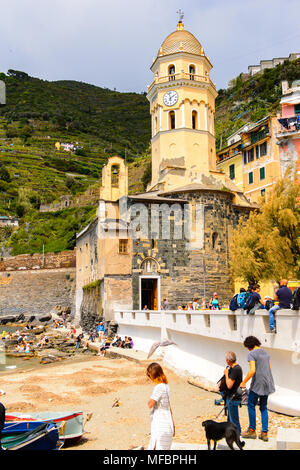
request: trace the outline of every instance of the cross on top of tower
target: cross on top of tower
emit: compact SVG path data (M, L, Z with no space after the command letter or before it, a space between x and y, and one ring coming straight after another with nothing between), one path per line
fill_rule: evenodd
M184 17L184 13L183 10L179 9L177 12L177 13L179 16L179 22L181 23Z
M179 30L179 31L184 29L184 26L182 21L184 17L184 13L183 10L179 9L177 12L177 13L179 16L179 20L177 26L177 30Z

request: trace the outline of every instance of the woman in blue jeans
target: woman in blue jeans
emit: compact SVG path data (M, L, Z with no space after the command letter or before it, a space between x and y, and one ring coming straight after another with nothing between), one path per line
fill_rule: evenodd
M253 336L248 336L244 342L244 346L249 350L248 359L250 369L247 375L240 385L241 388L245 388L248 381L252 377L248 398L247 407L248 405L249 427L241 436L245 438L256 438L256 412L255 408L259 401L259 405L261 414L262 429L259 438L264 441L268 441L268 413L267 406L268 396L275 391L274 381L272 376L270 358L267 352L259 346L261 346L260 340Z

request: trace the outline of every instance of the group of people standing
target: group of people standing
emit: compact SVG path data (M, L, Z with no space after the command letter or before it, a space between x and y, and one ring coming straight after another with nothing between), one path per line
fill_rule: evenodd
M221 307L217 292L214 292L212 296L209 301L209 302L208 306L206 303L205 298L201 299L195 296L193 300L194 301L189 302L185 305L180 305L176 308L179 310L205 310L209 308L209 309L214 310L219 310L222 308ZM161 305L161 309L164 310L169 310L169 304L168 299L164 298ZM144 310L148 310L148 308L146 304L143 309Z
M268 441L268 414L267 405L269 395L275 391L269 354L261 347L260 341L255 336L250 336L245 339L243 344L249 351L248 355L249 371L243 379L242 367L238 364L236 354L232 351L228 351L225 357L227 365L224 371L224 376L221 380L222 386L220 392L224 400L227 413L227 420L235 424L243 438L257 438L256 427L256 405L259 404L262 426L259 438L264 441ZM148 401L151 417L151 436L148 450L167 450L171 449L172 439L175 434L175 426L174 419L170 403L170 390L167 379L161 366L157 363L152 363L147 368L146 375L155 385L149 400ZM241 404L242 396L242 390L246 388L246 384L251 379L247 402L249 422L248 429L242 432L239 417L239 408Z
M242 398L242 390L246 388L247 382L252 378L248 395L247 405L248 409L249 425L248 429L240 435L245 438L256 438L256 415L255 406L259 403L261 415L262 429L259 438L265 441L268 441L268 415L267 404L269 395L275 392L274 380L272 374L270 358L267 352L262 348L259 340L255 336L250 336L245 339L243 344L249 351L248 355L249 371L243 380L243 372L241 367L237 362L236 354L231 351L226 353L226 360L227 366L224 372L225 383L223 388L220 392L224 398L228 421L233 422L241 433L241 428L239 418L239 408Z

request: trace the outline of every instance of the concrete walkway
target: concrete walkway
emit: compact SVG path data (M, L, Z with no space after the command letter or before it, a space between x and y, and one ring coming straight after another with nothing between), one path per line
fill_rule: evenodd
M245 445L243 450L277 450L277 445L276 438L271 438L268 442L264 442L259 439L245 439ZM171 450L207 450L207 444L191 444L187 443L173 442L172 445ZM225 440L221 440L217 445L217 450L230 450ZM235 443L234 445L235 450L239 450ZM211 448L213 448L213 442L211 442Z

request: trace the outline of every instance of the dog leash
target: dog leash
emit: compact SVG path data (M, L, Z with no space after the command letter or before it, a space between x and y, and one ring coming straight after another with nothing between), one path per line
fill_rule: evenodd
M221 411L219 413L216 417L215 419L217 419L221 414L221 413L227 409L230 402L232 401L233 397L231 397L226 405L226 398L225 400L225 404Z

